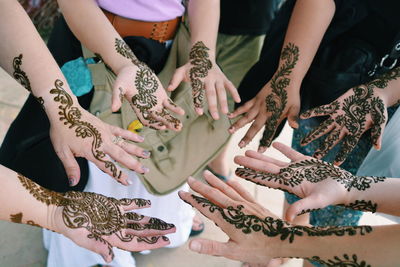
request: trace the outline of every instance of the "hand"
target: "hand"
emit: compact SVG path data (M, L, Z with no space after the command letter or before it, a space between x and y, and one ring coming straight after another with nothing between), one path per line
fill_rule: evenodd
M281 62L278 69L272 78L257 95L255 98L247 102L231 114L229 118L234 118L242 114L246 114L228 129L232 134L250 122L254 121L244 137L239 143L239 147L242 148L248 144L265 124L265 129L259 147L258 151L262 153L269 147L274 137L277 128L284 118L288 118L289 125L294 128L298 127L297 119L300 107L299 83L292 83L290 75L298 60L299 56L299 51L297 46L290 43L283 48L281 55Z
M193 99L195 110L199 115L203 115L204 97L204 90L207 98L208 108L213 118L217 120L219 117L217 99L218 99L220 109L223 114L229 113L226 91L230 93L236 103L240 103L240 97L236 88L226 77L217 64L208 59L207 47L199 45L194 46L190 55L191 61L176 70L167 89L168 91L172 91L176 89L182 81L190 82L193 92Z
M132 107L142 124L149 127L160 130L168 129L180 131L182 127L180 120L171 115L170 111L174 112L180 115L184 115L184 110L176 105L167 95L161 83L155 73L145 64L139 61L126 43L120 39L116 39L115 46L117 53L130 60L132 64L126 66L120 69L117 74L117 78L114 84L112 99L112 110L115 112L120 108L124 97L125 97ZM132 77L134 77L134 84Z
M142 142L143 138L129 131L125 130L106 124L79 106L75 98L71 97L62 87L63 83L58 79L55 84L55 88L49 92L55 96L53 100L59 104L57 117L54 113L48 118L51 118L50 136L56 153L62 162L68 175L70 185L73 186L79 182L80 176L80 168L74 157L83 157L92 162L103 171L110 175L119 182L125 185L130 184L127 174L123 173L118 165L113 160L117 161L126 167L140 173L148 172L148 169L140 164L133 156L148 158L151 154L147 151L127 141Z
M305 119L322 116L330 116L323 123L307 134L301 142L302 145L306 145L316 139L324 135L329 134L322 145L314 152L314 157L321 159L335 146L342 140L341 147L335 159L334 164L339 165L345 161L348 155L354 148L365 131L371 129L372 142L376 149L380 149L382 136L387 119L386 102L381 89L374 88L373 84L367 84L352 88L336 100L329 104L314 108L301 114L301 118Z
M239 156L235 157L235 162L246 167L236 169L236 175L240 177L260 185L282 190L296 195L302 199L292 204L287 211L285 216L286 220L291 221L298 215L317 209L323 208L329 205L341 205L355 209L370 211L376 211L376 205L361 199L351 203L350 199L355 199L352 195L355 191L363 191L370 188L371 184L385 180L380 177L358 177L338 167L331 164L302 154L283 144L275 142L273 146L293 162L289 163L273 159L269 157L253 151L247 151L245 156Z
M111 262L114 256L112 248L115 247L129 251L139 251L164 247L170 243L168 239L164 235L176 232L175 226L158 219L144 216L133 212L129 212L130 210L150 207L150 201L142 199L116 199L93 193L71 191L61 195L63 197L58 197L57 206L52 215L54 224L53 229L69 238L78 245L101 255L106 262Z
M229 236L229 240L225 243L204 239L194 239L189 244L189 248L198 253L224 257L238 261L256 263L268 263L273 257L275 250L276 244L281 239L276 237L280 235L275 228L283 226L284 222L278 219L269 211L257 203L251 195L234 180L225 183L206 170L204 177L209 185L202 183L191 178L188 181L191 188L196 192L204 196L204 198L186 192L180 191L179 195L181 199L196 208L205 216L216 223L217 226ZM269 224L270 228L267 229L265 223ZM268 229L275 233L267 233Z

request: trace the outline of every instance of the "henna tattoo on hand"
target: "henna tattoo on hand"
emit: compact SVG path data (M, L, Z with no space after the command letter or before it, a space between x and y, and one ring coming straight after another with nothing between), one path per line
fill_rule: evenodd
M155 74L145 63L139 61L127 44L123 40L116 38L115 41L115 48L118 54L119 54L126 58L130 59L133 64L138 67L135 77L135 85L138 91L138 93L133 96L130 103L133 108L139 110L141 115L145 121L141 120L142 124L150 127L156 130L156 126L162 126L163 124L156 120L155 116L161 117L168 123L172 125L177 129L180 129L181 122L172 116L170 114L163 106L161 110L162 111L152 110L157 106L158 102L156 95L156 93L159 88L159 84Z
M334 267L372 267L364 261L359 261L358 257L354 254L350 257L349 255L345 254L344 253L343 258L336 256L332 259L327 260L323 260L319 257L318 256L314 256L310 258L306 258L307 260L314 261L318 263L325 265L323 266Z
M356 189L360 191L364 191L370 188L372 184L385 181L386 177L376 177L356 176L330 163L311 158L290 164L288 167L282 168L278 174L268 173L253 170L249 168L238 168L235 173L240 177L246 178L252 180L257 179L275 182L290 187L294 187L298 186L305 181L312 183L317 183L329 178L334 180L343 185L349 192L353 189Z
M14 58L13 61L13 70L14 68L13 76L15 80L16 80L25 88L31 93L32 93L31 85L27 75L26 72L21 69L22 64L23 54L20 54L20 55ZM44 104L44 100L42 97L38 97L34 96L35 98L39 103L43 109L45 109Z
M297 225L293 226L286 222L280 219L276 219L272 217L268 216L262 219L254 215L248 215L243 212L244 206L240 205L236 207L230 206L224 209L216 205L204 198L195 195L191 195L193 199L204 208L208 207L209 211L213 213L216 211L220 213L223 219L230 224L235 226L236 229L241 229L244 234L249 234L253 232L260 232L269 237L278 237L283 241L288 240L290 244L293 242L296 236L302 236L306 235L311 236L344 236L346 235L353 236L358 234L363 235L370 233L372 231L372 227L368 226L335 227L309 227Z
M203 83L202 79L208 76L208 72L212 67L212 63L209 59L209 55L208 51L211 50L201 41L197 41L193 46L189 54L189 58L191 66L192 66L189 71L189 76L191 84L192 90L193 101L195 108L203 108L205 86L204 81Z
M23 222L23 213L22 212L15 214L11 214L10 217L11 222L16 223L22 224ZM32 226L41 227L40 225L35 223L35 222L31 220L27 220L29 221L26 221L26 225L27 224Z
M352 88L353 94L347 97L341 102L336 100L330 104L318 107L307 111L302 114L302 117L308 118L312 115L317 116L331 116L325 121L305 136L301 142L303 146L318 138L330 127L334 124L337 124L320 147L315 153L314 156L321 158L327 154L339 141L341 129L346 128L348 132L347 136L343 140L341 147L335 159L336 163L345 161L348 155L354 148L357 145L358 141L367 129L366 121L369 115L372 121L371 134L371 138L374 145L378 145L378 140L382 133L382 126L386 121L385 111L386 107L382 99L374 93L374 89L377 88L383 89L387 87L389 82L400 77L400 67L387 73L368 83Z
M100 133L93 125L86 121L81 121L82 114L78 107L73 106L73 101L70 95L62 88L63 84L61 80L57 79L55 82L55 88L50 90L50 94L55 94L54 101L60 103L59 110L60 120L71 129L75 129L76 137L80 137L83 139L88 138L92 138L92 142L91 151L94 157L98 160L104 163L105 167L111 171L113 176L117 181L121 178L122 172L117 169L116 165L112 162L106 159L106 154L100 149L103 141Z
M143 242L149 244L154 244L158 242L160 238L164 241L169 241L169 239L167 237L163 236L155 236L151 237L138 237L137 240L138 243Z
M360 200L356 200L356 201L345 205L343 204L338 205L338 206L342 206L348 208L350 208L354 210L358 210L363 211L375 213L377 210L378 205L369 200L370 201Z
M129 242L133 240L134 236L130 234L127 234L123 231L128 228L134 229L135 225L128 223L128 219L138 221L145 217L131 212L123 214L121 206L126 206L133 202L138 203L143 203L143 199L136 200L128 199L118 200L114 198L104 196L100 194L85 192L78 192L70 191L63 194L51 191L36 184L19 173L18 178L24 188L37 200L47 205L54 205L62 208L62 218L66 227L73 229L84 228L90 233L86 237L103 243L107 245L109 250L109 254L113 257L112 245L101 236L110 236L115 234L122 242ZM160 220L160 222L156 221L148 224L153 227L161 225L168 229L170 225ZM13 220L22 220L22 214L19 216L18 214L13 216ZM153 236L145 239L154 241ZM157 239L154 243L159 239L155 237Z
M273 77L270 82L270 86L273 92L267 96L265 100L266 104L266 111L271 114L268 121L265 124L265 129L262 137L260 141L260 147L269 147L271 143L273 138L280 119L282 115L287 103L287 94L286 89L290 84L290 78L288 78L296 64L299 58L299 48L292 43L289 43L283 48L280 59L285 62L279 67L276 73Z

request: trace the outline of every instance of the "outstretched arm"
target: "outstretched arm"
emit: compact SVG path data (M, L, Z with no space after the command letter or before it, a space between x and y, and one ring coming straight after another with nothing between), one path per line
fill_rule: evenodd
M141 173L147 170L132 156L148 157L147 153L142 149L124 140L139 142L144 140L139 136L133 133L104 123L80 107L77 99L69 88L65 78L25 12L16 0L5 0L0 2L0 35L3 40L0 44L0 66L32 93L42 105L49 119L51 125L50 134L55 151L63 163L71 185L76 185L80 178L80 170L74 156L83 157L93 162L102 170L110 175L123 184L128 185L127 175L122 173L121 168L110 159L113 159L129 168Z
M99 55L113 71L118 76L113 86L112 105L112 110L115 112L120 108L124 97L130 104L143 125L162 130L168 128L172 130L179 131L182 126L181 122L169 113L171 111L183 116L184 111L175 105L167 95L162 85L152 70L145 64L139 61L129 47L114 28L98 5L95 0L58 0L59 5L66 20L70 28L77 38L90 50Z
M400 247L398 240L400 233L400 225L370 227L366 226L334 227L310 227L288 224L257 203L246 190L233 180L225 183L209 173L205 173L207 185L193 179L189 179L189 184L192 189L204 197L180 191L179 195L183 200L194 207L211 220L228 235L229 240L224 243L206 239L195 239L190 242L189 246L191 250L204 254L224 257L244 262L267 264L272 258L285 258L290 257L308 259L329 266L355 266L359 267L376 266L397 266L397 252ZM374 247L374 253L370 252ZM378 241L380 245L376 247Z
M236 174L240 177L258 184L269 187L284 190L294 194L303 199L292 204L287 211L286 218L291 221L298 215L316 209L324 208L329 205L339 205L358 210L373 212L377 211L393 215L400 216L400 195L397 193L400 189L400 179L395 178L356 176L338 167L326 162L304 155L281 143L275 143L272 145L289 158L293 162L289 163L279 161L253 151L247 151L245 156L236 156L235 162L247 168L237 168Z
M10 221L16 223L21 223L44 228L63 234L78 245L98 253L109 263L113 258L112 246L118 247L125 250L138 251L162 247L169 244L169 240L164 235L175 232L175 227L156 218L145 217L130 210L150 207L150 201L142 199L116 199L93 193L71 191L63 194L45 189L27 178L0 165L0 179L2 183L0 189L0 220Z
M296 1L288 27L282 49L278 68L272 78L261 90L256 97L249 101L232 113L232 118L242 114L247 114L240 119L229 129L232 134L247 124L253 122L250 128L239 144L241 148L245 147L261 129L265 125L264 133L260 142L259 151L264 152L270 145L275 134L277 128L283 119L287 117L291 127L298 128L297 119L300 108L300 96L299 92L302 81L312 62L322 39L332 19L335 12L335 4L333 0L324 1L312 0Z

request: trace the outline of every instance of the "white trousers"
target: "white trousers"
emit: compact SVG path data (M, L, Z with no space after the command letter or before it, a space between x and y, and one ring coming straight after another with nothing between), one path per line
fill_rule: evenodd
M142 198L151 200L152 205L151 208L143 209L138 210L138 213L145 215L159 218L169 223L173 223L176 227L176 233L168 235L171 242L170 247L177 247L183 245L188 239L191 230L194 213L193 209L179 198L177 192L180 190L189 191L189 186L185 184L175 191L169 194L162 196L157 196L149 194L138 178L135 172L128 170L129 176L133 184L129 186L124 186L118 183L109 176L101 171L92 163L89 162L89 179L84 191L87 192L93 192L116 198ZM69 239L60 234L52 232L47 230L43 230L43 239L44 245L48 252L47 267L74 267L78 266L87 267L97 264L106 264L100 255L78 246ZM109 265L116 267L132 267L136 265L134 259L129 252L114 248L115 258Z

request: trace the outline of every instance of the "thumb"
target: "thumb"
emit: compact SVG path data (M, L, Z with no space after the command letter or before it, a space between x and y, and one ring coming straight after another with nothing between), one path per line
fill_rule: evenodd
M296 202L289 206L287 210L285 215L285 219L290 222L294 220L296 216L309 212L313 210L322 208L324 207L322 203L316 199L316 197L309 196Z
M176 70L167 88L168 91L174 91L179 85L182 81L186 81L185 77L185 73L186 69L184 66L177 69Z
M118 82L119 81L115 81L113 88L111 108L113 112L116 112L121 108L122 102L125 96L125 92L123 88Z
M223 256L227 253L228 249L227 244L225 243L220 242L212 240L204 239L193 239L189 244L189 248L193 251L202 254L218 256Z
M56 151L56 153L61 161L66 171L70 186L74 186L77 185L80 179L80 169L78 164L74 156L68 147L66 149L58 151Z
M297 129L299 126L298 121L297 123L300 110L300 107L296 105L295 105L291 107L290 108L288 112L288 122L291 128Z

